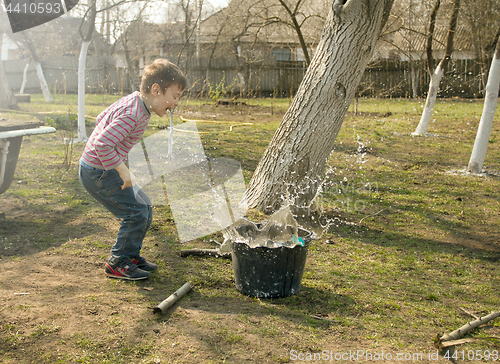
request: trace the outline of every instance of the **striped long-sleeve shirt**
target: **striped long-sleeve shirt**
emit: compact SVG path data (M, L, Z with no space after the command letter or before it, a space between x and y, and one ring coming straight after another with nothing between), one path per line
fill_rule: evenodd
M94 130L89 138L83 153L82 158L84 163L95 168L108 170L113 169L126 160L128 153L132 148L140 139L144 133L149 122L150 114L137 91L127 96L122 98L110 106L97 117L96 126Z

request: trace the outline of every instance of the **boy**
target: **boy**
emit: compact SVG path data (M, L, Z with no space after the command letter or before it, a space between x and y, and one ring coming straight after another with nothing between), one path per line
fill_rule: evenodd
M105 266L105 272L108 277L130 280L148 279L151 271L157 270L157 265L140 256L143 240L152 221L152 205L149 198L135 182L135 178L124 163L130 150L139 141L147 126L152 112L161 117L179 105L179 99L186 87L186 78L177 66L164 59L157 59L143 70L140 90L122 98L110 106L97 117L96 126L89 139L80 160L79 178L81 183L92 196L118 218L122 219L116 241L111 250L111 256Z

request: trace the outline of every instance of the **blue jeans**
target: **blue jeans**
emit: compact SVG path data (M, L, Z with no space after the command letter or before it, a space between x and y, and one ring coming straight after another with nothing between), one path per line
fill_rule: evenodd
M122 190L123 181L116 170L102 170L95 168L89 166L80 161L79 178L81 183L88 192L99 202L118 218L122 220L115 243L111 250L111 255L118 258L132 258L140 255L140 251L142 247L143 240L152 222L152 205L150 199L146 194L137 184L133 187L126 188Z

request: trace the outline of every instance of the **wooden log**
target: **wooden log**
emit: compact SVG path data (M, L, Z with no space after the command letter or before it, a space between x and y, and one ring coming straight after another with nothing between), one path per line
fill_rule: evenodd
M474 329L500 316L500 311L495 311L497 312L493 312L486 316L475 320L468 323L464 325L458 329L451 332L440 337L438 334L437 340L435 346L442 349L443 348L452 345L446 345L445 342L457 340L461 339L465 334Z
M188 292L192 289L191 283L187 282L180 288L157 306L153 309L154 314L155 313L162 313L174 304Z
M182 257L193 256L208 256L221 257L230 258L232 254L228 253L222 253L217 249L188 249L184 250L181 250L180 256Z

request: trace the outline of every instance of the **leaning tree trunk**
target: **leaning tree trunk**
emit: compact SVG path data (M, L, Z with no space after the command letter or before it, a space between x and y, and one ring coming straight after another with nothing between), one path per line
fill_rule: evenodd
M431 74L431 81L429 86L429 90L423 112L419 123L416 129L411 135L424 135L427 131L431 119L437 96L439 88L439 85L446 69L453 52L453 44L455 32L457 26L460 4L460 0L454 0L453 10L450 21L450 25L448 30L445 54L436 68ZM429 67L432 62L429 56Z
M49 102L53 101L49 88L44 75L42 67L39 61L35 60L35 68L37 73L38 81L39 79L39 84L45 99L45 101Z
M293 204L298 207L309 206L315 195L328 158L333 148L335 140L362 76L372 54L375 44L388 17L393 0L336 0L328 16L319 45L296 95L258 166L251 180L242 202L248 207L255 207L267 212L275 210L284 204Z
M444 70L442 67L442 63L441 61L435 70L431 75L428 93L423 111L421 117L420 121L416 129L411 135L422 135L426 133L432 116L439 89L439 86L444 74Z
M500 84L500 39L497 42L495 53L491 65L489 73L483 110L470 160L468 166L468 171L472 173L481 173L486 153L495 113L497 107Z

